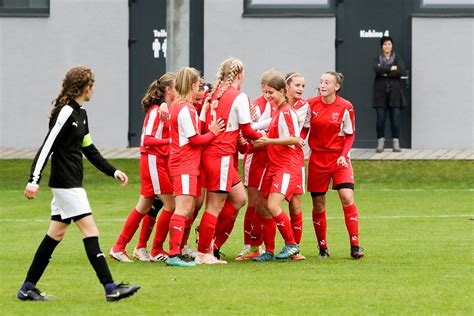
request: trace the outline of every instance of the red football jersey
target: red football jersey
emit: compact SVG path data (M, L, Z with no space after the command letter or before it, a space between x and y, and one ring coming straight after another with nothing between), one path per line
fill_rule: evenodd
M174 101L170 107L170 131L171 139L169 165L170 175L173 176L184 174L198 175L200 170L201 146L191 146L189 143L189 138L195 135L199 134L198 121L198 117L197 112L192 103L187 101L183 102Z
M257 122L266 122L264 121L270 122L272 118L276 111L276 106L267 101L263 96L262 96L251 102L256 102L258 106L258 118ZM258 151L265 151L268 149L265 147L254 147L250 142L247 148L247 153L252 153ZM268 131L268 127L264 129Z
M307 114L309 110L309 105L308 103L305 99L301 98L294 101L293 107L298 119L298 126L300 133L303 128L306 120ZM300 159L300 164L304 166L304 153L303 148L298 146L297 149Z
M266 107L268 102L264 97L262 94L261 96L250 102L251 104L251 106L255 106L257 111L256 113L258 118L261 116L264 111Z
M300 99L296 99L293 105L293 108L298 118L298 122L299 130L301 131L304 125L307 115L309 109L309 105L307 101L305 99L301 98Z
M169 144L160 146L144 146L144 140L145 136L150 136L154 137L158 139L164 139L169 138L169 121L163 122L160 118L159 112L161 107L157 105L153 105L146 114L142 130L140 146L140 152L160 156L168 156L170 149Z
M236 147L240 129L239 124L247 124L251 122L250 113L250 106L249 99L247 95L232 87L229 87L224 93L220 99L216 109L207 108L206 112L201 112L201 121L204 121L208 126L220 118L224 120L225 124L225 130L214 138L210 144L206 145L203 150L206 155L221 156L233 155L237 151ZM215 101L215 96L211 99Z
M194 105L197 111L198 115L199 116L205 103L206 102L210 92L210 91L211 90L206 87L207 88L204 93L204 95L202 99L199 103L194 102Z
M274 114L270 124L267 136L269 138L283 138L291 136L294 137L299 137L300 133L298 126L298 121L296 113L294 112L289 104L283 103ZM298 150L295 145L268 145L268 155L270 163L275 166L282 168L287 168L293 171L293 168L300 167L299 161L300 161Z
M353 106L350 102L337 95L335 101L331 104L324 104L321 95L308 100L309 106L309 112L305 123L305 127L310 127L310 130L308 143L310 148L314 151L332 151L339 152L343 150L346 135L350 135L354 133L355 129L355 119Z

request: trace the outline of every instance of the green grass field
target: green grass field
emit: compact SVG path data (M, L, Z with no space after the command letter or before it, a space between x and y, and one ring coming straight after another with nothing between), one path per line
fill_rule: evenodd
M140 284L143 288L132 298L115 303L106 303L103 290L87 260L79 232L73 225L56 252L38 287L53 297L54 301L43 303L21 302L16 299L16 293L24 278L35 251L46 231L49 220L49 205L52 195L47 186L47 171L37 200L29 201L22 196L31 160L0 160L0 228L2 239L0 251L1 266L0 315L51 314L102 315L107 314L339 314L468 314L473 315L474 271L474 161L452 161L354 162L356 185L356 199L360 214L360 240L367 256L359 261L350 260L348 238L339 201L335 192L328 193L328 240L332 257L322 261L318 259L315 237L311 221L311 204L309 195L304 196L304 233L300 248L307 261L258 263L233 261L233 256L241 250L243 209L240 214L234 232L222 250L230 263L224 266L200 266L193 268L173 268L161 263L140 263L126 264L109 261L115 280ZM116 181L101 174L87 163L85 185L101 234L100 242L103 251L107 253L121 229L124 219L135 205L139 193L138 160L112 160L113 164L130 175L130 185L121 188ZM277 232L277 248L282 247L282 239ZM134 238L128 249L130 253L137 242Z

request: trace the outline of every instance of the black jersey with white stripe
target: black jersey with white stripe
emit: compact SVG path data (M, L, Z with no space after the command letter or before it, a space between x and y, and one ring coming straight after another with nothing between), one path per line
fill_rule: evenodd
M83 154L87 157L90 162L97 168L109 176L113 176L116 169L103 158L92 142L89 132L87 112L76 102L72 99L69 103L54 113L49 122L49 131L42 145L38 151L33 161L29 183L35 184L39 184L41 178L41 174L46 165L49 156L51 155L51 173L49 182L49 186L53 188L73 188L82 187L83 175Z

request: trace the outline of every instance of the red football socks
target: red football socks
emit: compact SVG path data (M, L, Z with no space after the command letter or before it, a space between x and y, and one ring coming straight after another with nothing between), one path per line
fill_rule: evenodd
M282 236L285 242L285 244L296 244L291 228L291 224L289 219L285 212L281 211L279 215L273 217L276 223L276 225Z
M219 215L215 230L215 241L214 248L220 249L226 241L230 235L233 229L237 215L238 215L238 210L230 202L228 198L224 205L222 210Z
M187 218L185 224L185 230L183 236L182 242L181 244L181 248L182 248L186 245L187 245L193 222L194 222L194 218Z
M354 202L354 204L347 206L343 207L346 227L349 234L351 247L352 246L359 246L358 230L359 224L358 216L358 212L356 204Z
M313 209L312 213L313 225L316 235L318 241L318 245L320 249L325 249L328 247L327 244L327 238L326 240L327 230L326 211L325 209L320 212L317 212L317 211Z
M262 229L263 241L265 245L266 251L269 252L274 253L275 246L276 226L275 221L272 217L268 218L264 217L262 223Z
M262 244L263 240L263 223L264 219L263 215L255 212L252 222L251 231L251 240L250 245L253 247L259 246ZM272 226L273 225L276 232L276 227L274 221L273 222Z
M300 213L296 214L290 213L291 225L293 236L295 240L295 242L299 245L301 241L302 235L303 219L303 215L301 211Z
M143 248L147 248L147 243L149 239L157 218L147 215L143 217L141 227L140 233L139 240L137 244L137 249Z
M255 207L253 206L248 206L245 213L243 227L244 225L244 244L247 245L251 244L252 236L252 222L254 217L255 211Z
M153 250L155 251L159 250L163 250L163 245L169 232L170 222L173 215L173 212L172 212L168 210L163 210L160 215L157 221L155 235L153 241Z
M170 256L175 256L181 254L181 243L183 238L184 230L186 222L186 217L182 215L174 214L171 217L169 225L170 239L169 238L170 253L169 251Z
M119 236L113 248L114 251L121 251L125 250L126 245L130 242L139 226L140 222L145 215L146 214L142 214L135 209L129 214L129 215Z
M209 253L211 249L211 244L215 234L215 230L218 218L210 213L205 211L201 219L199 227L199 234L198 251L202 253Z

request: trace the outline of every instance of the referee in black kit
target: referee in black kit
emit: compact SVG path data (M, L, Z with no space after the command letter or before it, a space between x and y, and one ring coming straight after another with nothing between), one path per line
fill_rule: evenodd
M101 155L93 144L89 133L87 113L82 107L84 103L90 101L94 91L94 75L90 69L85 67L74 67L66 73L59 96L53 102L53 107L50 114L49 131L33 162L30 178L24 193L25 197L29 199L34 199L38 191L41 174L47 162L49 155L52 154L51 165L51 173L49 184L53 193L53 199L51 203L51 219L48 231L38 248L25 279L17 295L20 300L47 301L48 297L39 291L36 285L44 272L56 247L63 238L71 221L74 221L84 237L83 241L88 258L105 290L106 301L115 301L131 296L141 288L137 285L116 284L113 280L104 255L99 246L98 238L99 232L92 216L92 212L85 191L82 187L83 173L83 153L97 169L108 175L115 177L123 185L127 185L128 179L126 174L110 165Z

